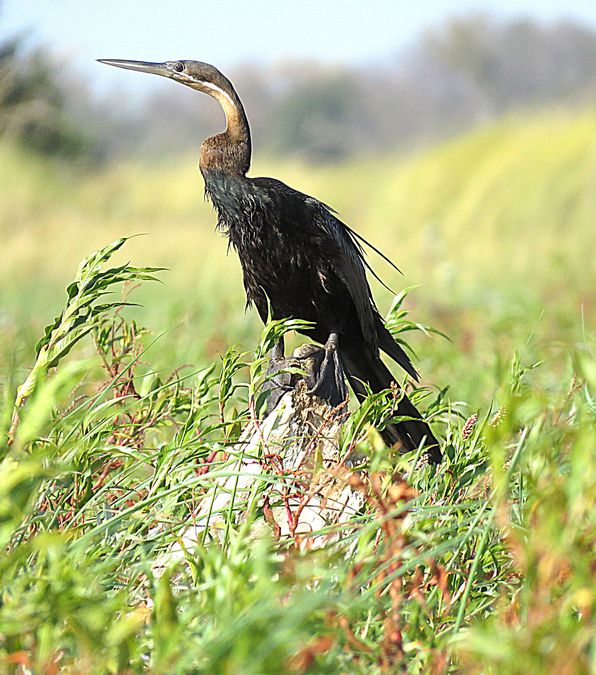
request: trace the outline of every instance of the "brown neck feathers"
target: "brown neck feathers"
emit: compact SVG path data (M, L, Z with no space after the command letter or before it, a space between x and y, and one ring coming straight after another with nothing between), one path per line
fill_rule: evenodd
M227 127L225 132L208 139L202 144L199 163L201 172L216 171L237 175L245 175L250 166L251 152L251 141L249 125L243 106L238 96L232 87L227 91L215 85L205 84L203 90L219 102L225 114Z

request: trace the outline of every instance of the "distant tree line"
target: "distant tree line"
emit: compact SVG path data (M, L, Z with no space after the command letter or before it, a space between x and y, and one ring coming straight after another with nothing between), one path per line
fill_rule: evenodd
M391 149L403 149L448 137L512 111L555 105L584 105L596 102L596 31L570 20L545 25L529 19L498 21L483 14L454 19L421 35L412 48L372 65L357 67L333 66L311 62L292 62L270 66L246 64L229 72L247 108L257 146L262 151L328 161L352 155ZM8 124L0 123L0 135L20 126L25 137L32 133L44 137L35 142L49 150L72 147L87 137L89 146L105 158L138 152L149 154L180 153L221 127L221 113L215 103L190 91L159 88L140 106L138 101L126 103L125 92L112 93L100 101L84 97L85 87L64 84L56 90L47 58L32 54L20 73L28 73L20 94L23 117ZM0 76L0 110L4 111L16 99L7 74L18 50L9 40L0 47ZM80 132L60 137L66 118ZM37 93L25 104L33 88Z
M14 139L36 151L48 154L72 156L87 154L92 148L92 143L85 130L74 122L69 114L69 97L66 88L61 85L56 73L56 65L43 48L32 51L24 49L24 36L13 36L0 42L0 138Z

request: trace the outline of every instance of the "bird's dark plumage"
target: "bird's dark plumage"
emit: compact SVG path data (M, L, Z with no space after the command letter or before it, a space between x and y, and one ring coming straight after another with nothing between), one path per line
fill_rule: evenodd
M406 353L387 330L374 302L366 275L367 266L359 236L338 219L332 210L323 203L272 178L251 178L246 176L250 164L251 142L248 122L240 100L229 80L213 67L200 62L186 61L147 64L136 62L106 61L112 65L164 75L217 98L226 115L227 127L225 132L206 140L201 147L200 168L204 177L206 194L217 211L219 228L225 233L240 259L248 305L253 303L264 321L270 308L274 319L297 318L313 322L313 328L303 331L315 341L324 344L334 335L341 365L357 397L362 400L366 394L366 384L374 393L391 387L394 377L381 360L379 350L383 351L417 381L418 375ZM406 452L424 445L430 461L437 463L442 459L438 442L405 393L401 392L396 414L404 419L383 429L382 434L388 444L400 443Z
M323 345L332 331L339 334L339 358L356 396L361 399L366 395L365 382L374 392L389 388L394 379L379 356L379 347L417 381L418 375L406 353L388 331L376 307L367 281L362 249L348 228L322 203L274 179L231 176L215 171L206 171L204 175L207 195L217 210L219 227L225 232L240 258L248 303L254 304L263 320L267 319L269 302L274 319L292 317L312 321L316 326L304 333ZM409 419L387 427L383 432L384 439L392 445L400 441L406 451L414 450L424 441L435 448L432 456L440 458L437 441L417 410L404 393L395 413Z

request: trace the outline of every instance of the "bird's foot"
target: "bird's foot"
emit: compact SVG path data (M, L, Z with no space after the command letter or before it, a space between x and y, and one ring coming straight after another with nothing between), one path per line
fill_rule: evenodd
M313 370L311 379L305 378L309 387L309 393L329 402L333 406L341 405L347 398L347 390L343 370L339 358L337 342L338 338L337 334L332 333L324 347L317 350L318 354L313 359L316 366Z
M268 392L267 403L267 414L273 411L285 393L292 390L301 379L305 381L308 393L315 395L336 407L347 399L347 391L343 371L337 351L337 336L332 334L324 348L313 344L305 344L298 348L292 356L284 358L283 347L278 344L272 351L268 372L268 378L262 390Z
M285 393L291 390L294 386L292 374L288 369L296 365L296 359L284 357L283 345L276 345L272 351L267 374L267 379L263 387L263 392L268 392L267 401L267 414L273 411Z

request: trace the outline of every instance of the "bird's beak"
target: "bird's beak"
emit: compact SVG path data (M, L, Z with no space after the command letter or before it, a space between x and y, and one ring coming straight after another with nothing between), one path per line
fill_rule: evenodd
M175 72L169 63L158 63L128 60L108 59L98 59L98 62L109 65L121 68L169 77L172 77L175 73Z

